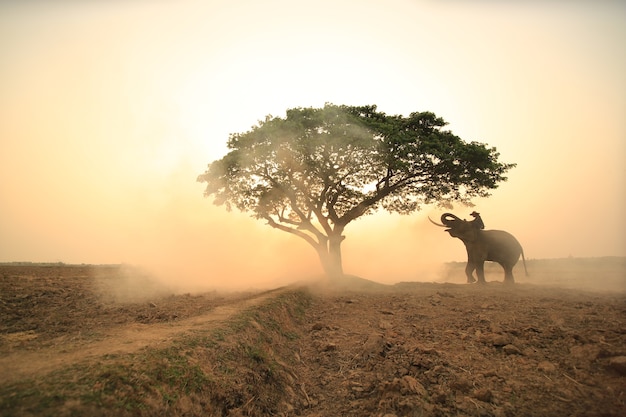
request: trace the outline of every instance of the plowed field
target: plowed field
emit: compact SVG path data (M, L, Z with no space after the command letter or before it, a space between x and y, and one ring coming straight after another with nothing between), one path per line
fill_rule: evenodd
M229 293L171 294L155 285L150 278L119 267L51 265L0 265L0 414L9 416L52 415L89 415L98 416L149 415L418 416L626 416L626 294L619 289L624 277L623 260L616 260L613 268L587 266L587 271L599 271L592 281L611 281L611 291L564 288L566 270L553 263L540 265L545 276L554 276L554 285L539 285L520 278L512 287L493 281L484 286L462 284L462 267L451 268L452 283L407 283L383 285L351 276L330 286L314 285L283 288L271 291Z

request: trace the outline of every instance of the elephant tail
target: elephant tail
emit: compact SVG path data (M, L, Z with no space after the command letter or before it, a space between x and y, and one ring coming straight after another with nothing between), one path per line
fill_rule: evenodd
M526 265L525 260L525 258L523 249L522 248L521 254L523 262L525 272L525 276L527 277L529 276Z

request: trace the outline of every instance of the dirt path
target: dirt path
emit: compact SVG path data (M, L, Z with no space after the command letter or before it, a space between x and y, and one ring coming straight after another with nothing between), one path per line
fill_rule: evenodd
M244 300L238 300L226 305L219 306L207 313L174 322L151 324L134 323L110 329L95 341L67 341L33 351L19 351L10 353L0 358L0 373L5 384L46 374L52 371L80 362L98 359L105 355L133 353L147 346L165 346L180 334L198 329L207 330L217 326L245 309L258 305L270 298L275 297L280 290L265 292Z

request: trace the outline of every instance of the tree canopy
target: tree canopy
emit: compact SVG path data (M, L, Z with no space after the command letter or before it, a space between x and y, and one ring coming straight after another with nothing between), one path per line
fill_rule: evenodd
M295 108L287 110L285 118L268 116L247 132L231 134L228 140L228 153L222 159L212 162L198 180L206 183L205 196L214 196L214 203L250 213L274 228L299 236L316 249L326 273L331 277L343 274L340 247L345 226L359 217L381 209L408 215L427 203L448 206L454 202L469 204L472 198L488 196L490 191L507 178L503 174L516 165L499 162L497 149L478 142L465 142L445 128L447 122L430 112L414 112L407 117L380 112L375 105L353 106L327 104L322 108Z

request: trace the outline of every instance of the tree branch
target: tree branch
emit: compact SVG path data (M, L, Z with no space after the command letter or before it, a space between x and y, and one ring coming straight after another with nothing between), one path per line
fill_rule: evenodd
M391 184L387 182L388 185L376 190L375 194L371 197L364 200L359 203L351 209L346 212L338 221L338 223L344 226L364 214L368 208L380 201L396 190L403 187L409 183L412 179L416 178L419 174L413 174L399 180L395 183Z
M276 222L275 220L268 215L262 216L268 223L272 227L280 230L297 236L303 239L312 246L317 250L322 243L316 241L309 235L305 233L300 230L292 228Z

